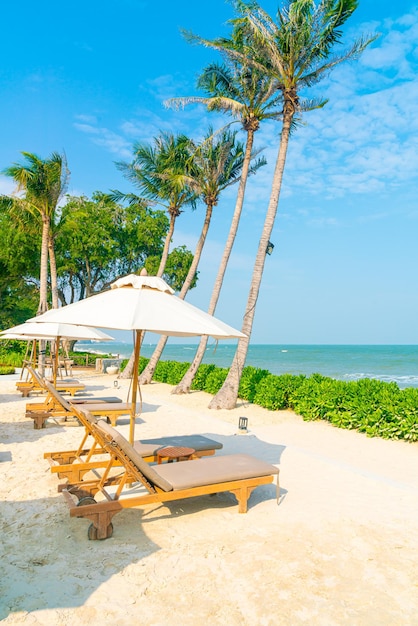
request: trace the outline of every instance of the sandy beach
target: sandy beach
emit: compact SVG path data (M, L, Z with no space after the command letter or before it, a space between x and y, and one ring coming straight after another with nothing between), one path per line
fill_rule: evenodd
M272 412L244 403L232 411L212 411L207 408L210 397L202 391L175 397L168 386L157 382L142 388L143 411L136 425L136 439L199 432L224 444L219 454L246 452L280 467L281 496L278 504L274 485L261 486L250 497L248 513L239 516L234 495L220 494L126 510L114 517L114 535L106 541L87 540L88 520L70 517L62 495L56 491L60 480L51 473L43 455L46 451L71 449L79 443L83 430L73 423L49 420L44 430L34 430L32 420L24 417L26 400L16 393L14 377L0 377L1 562L0 593L0 621L5 624L52 625L193 625L201 623L234 626L306 625L387 626L418 625L418 444L368 438L356 432L341 430L321 422L308 423L289 411ZM115 390L116 377L82 369L74 374L87 385L90 395L117 395L126 400L128 381L118 381L120 388ZM238 417L248 417L248 434L238 434ZM128 435L128 418L120 418L117 429Z

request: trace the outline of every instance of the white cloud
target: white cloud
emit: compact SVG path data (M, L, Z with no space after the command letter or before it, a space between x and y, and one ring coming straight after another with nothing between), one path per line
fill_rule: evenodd
M0 194L3 195L12 195L16 187L15 183L9 178L0 175Z
M95 115L83 114L77 114L79 115L75 115L75 119L79 120L81 123L92 124L96 124L97 122L97 118Z
M130 158L132 154L131 143L121 135L110 130L104 127L97 127L90 124L74 122L74 127L82 132L92 136L92 140L96 145L103 146L108 151L122 158Z

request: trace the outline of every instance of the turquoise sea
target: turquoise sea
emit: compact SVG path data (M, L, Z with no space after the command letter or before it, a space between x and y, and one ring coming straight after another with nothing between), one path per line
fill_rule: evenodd
M246 364L269 370L272 374L281 374L285 373L310 375L316 372L340 380L357 380L363 378L375 378L388 382L395 381L401 388L410 387L418 387L418 345L250 345ZM213 342L208 345L204 362L213 363L221 367L229 367L235 353L235 345ZM129 357L132 351L132 344L115 341L107 344L77 342L75 350L86 350L99 353L109 353L118 355L122 358ZM163 360L190 361L194 358L196 344L183 344L167 343L163 353ZM155 346L144 343L140 353L147 358L151 356Z

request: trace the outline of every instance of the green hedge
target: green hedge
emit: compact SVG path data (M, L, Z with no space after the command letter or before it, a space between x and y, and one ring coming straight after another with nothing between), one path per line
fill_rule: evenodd
M13 374L15 373L15 369L14 367L6 366L0 366L0 375L8 375Z
M26 353L27 344L21 341L13 340L2 340L0 343L0 365L5 366L17 367L21 367Z
M373 379L346 382L332 379L315 373L309 377L302 375L274 375L265 370L248 366L243 369L239 390L239 397L269 410L292 409L306 420L323 419L340 428L355 429L368 435L391 439L402 439L412 442L418 441L418 389L414 388L401 389L394 383L387 383ZM220 389L228 373L228 369L218 367L212 364L202 364L198 369L191 389L205 391L213 395ZM172 385L177 385L189 367L189 363L170 361L159 361L155 371L154 380ZM141 358L140 372L149 360Z

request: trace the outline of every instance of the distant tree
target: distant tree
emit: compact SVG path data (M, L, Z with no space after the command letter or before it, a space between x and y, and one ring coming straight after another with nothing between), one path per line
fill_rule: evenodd
M5 329L20 323L35 315L39 299L39 256L40 236L30 234L25 230L21 230L8 213L0 211L0 329Z
M168 226L168 221L163 211L152 210L140 203L123 207L106 194L96 192L91 199L84 197L69 197L61 213L62 224L56 242L60 300L66 303L81 299L106 288L117 278L123 275L135 272L144 265L148 256L160 255Z
M180 291L185 281L193 261L193 253L184 246L179 246L171 251L168 255L164 272L162 277L171 287L175 291ZM160 263L160 258L148 256L145 262L145 268L149 275L157 275L158 267ZM191 284L190 289L194 288L197 284L198 272L196 272Z
M2 206L10 211L10 215L19 220L21 212L27 212L39 220L39 228L42 234L41 245L38 315L48 309L48 252L50 245L51 225L54 221L56 209L60 200L65 192L69 176L65 155L53 152L50 157L44 160L32 153L22 152L24 159L22 164L17 163L7 168L2 172L13 179L17 186L15 196L0 196L0 202ZM56 276L52 276L52 282L56 281Z

